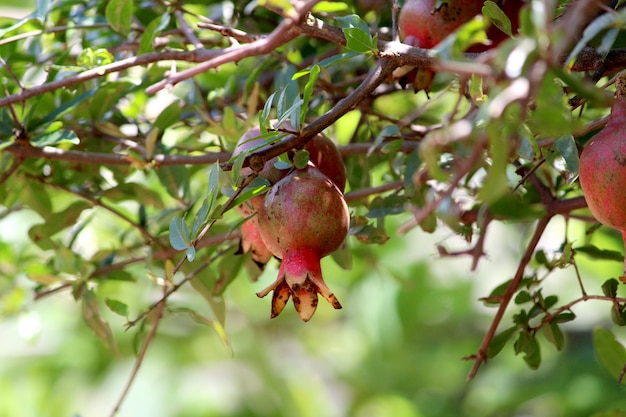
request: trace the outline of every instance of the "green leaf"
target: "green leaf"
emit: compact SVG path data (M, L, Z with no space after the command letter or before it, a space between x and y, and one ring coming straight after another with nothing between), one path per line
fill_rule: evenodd
M355 27L342 29L346 38L346 48L349 50L361 53L366 53L376 49L376 45L369 31L363 31L362 29Z
M141 202L145 205L155 208L164 209L165 205L161 196L157 191L142 184L131 182L124 183L121 183L103 192L102 197L115 202L128 201L137 201L137 197L141 195Z
M73 131L61 129L56 131L36 136L32 139L31 138L31 143L33 146L41 148L47 146L55 145L63 143L79 144L80 140Z
M98 338L102 340L109 350L111 350L114 354L119 356L119 352L117 346L114 336L107 322L101 317L97 300L95 294L90 290L85 290L82 295L82 307L83 317L85 321Z
M303 169L308 165L309 159L309 153L307 150L301 149L296 152L293 159L294 165L295 167L299 169Z
M595 351L598 358L607 371L612 375L615 380L619 379L626 364L626 350L622 344L617 341L612 333L608 330L603 328L598 327L593 330L593 342ZM626 386L626 380L622 379L621 384Z
M548 323L542 326L542 330L544 335L549 342L554 345L557 350L560 351L563 349L565 340L562 332L557 323L553 322L552 323Z
M500 132L491 132L489 144L489 152L492 162L488 169L487 177L483 185L478 194L478 198L488 205L496 201L504 195L508 189L508 179L506 173L510 150L510 140L507 135Z
M303 100L300 117L301 124L303 124L306 119L306 116L309 109L309 105L314 87L321 69L319 65L314 65L310 70L309 79L305 85L302 98ZM296 77L297 74L293 76Z
M482 9L482 14L486 17L497 27L503 32L509 36L513 36L512 31L511 22L509 18L503 11L495 2L491 1L486 1Z
M219 184L219 176L220 174L219 163L213 164L209 173L209 179L208 184L207 197L208 213L212 213L214 211L217 200L220 193Z
M557 140L554 145L556 150L564 159L568 169L574 176L578 176L579 166L579 158L578 151L575 140L571 134Z
M191 236L195 238L200 231L202 226L207 219L209 214L209 206L208 199L205 198L200 208L197 212L193 222L191 232Z
M385 197L378 196L371 202L368 213L365 215L370 218L381 218L390 215L395 215L403 213L406 211L406 207L407 201L406 197L399 195L393 194L389 196Z
M616 279L612 278L607 280L602 284L602 291L604 295L608 297L615 298L617 295L617 291L619 284L619 283Z
M525 201L523 196L516 193L506 193L492 203L490 207L490 211L493 216L499 219L503 219L515 221L528 221L540 218L544 215L546 210L543 204Z
M230 347L229 339L224 329L225 325L226 313L225 305L222 297L215 294L215 286L216 278L209 270L207 273L195 276L190 281L190 283L195 290L207 301L216 320L216 323L220 325L214 328L226 346Z
M527 365L532 369L538 369L541 362L541 354L540 347L537 340L535 336L529 333L525 332L520 332L517 340L514 345L516 353L522 353L524 354L523 358Z
M166 189L170 195L176 199L187 199L190 192L190 173L186 167L182 166L161 166L156 172L162 184Z
M514 300L515 304L519 305L522 304L532 301L532 298L530 294L526 291L520 291L516 296Z
M311 11L314 13L322 13L320 14L329 13L336 13L344 11L349 10L348 6L345 2L341 1L321 1L315 5Z
M123 317L128 317L129 314L128 305L120 301L113 299L111 299L107 297L104 301L108 308L113 312Z
M133 0L110 0L105 10L106 19L113 29L124 36L129 34L131 26L133 13Z
M172 247L177 250L186 250L190 245L190 237L189 230L187 225L181 217L173 217L170 223L169 232L170 230L169 240Z
M160 32L168 26L170 21L170 13L165 13L160 16L154 19L146 26L145 30L140 39L139 49L137 53L139 55L153 51L153 44L156 34Z
M359 16L355 14L350 15L337 17L335 18L339 25L342 29L351 28L357 28L364 32L369 33L369 27L367 23Z
M180 120L180 117L182 113L182 108L180 102L176 100L169 104L159 115L154 122L154 125L159 128L161 132L165 131L169 127Z
M575 314L571 312L563 312L555 317L553 320L554 323L563 323L567 322L572 321L576 318Z
M585 29L582 37L570 53L565 62L568 63L578 56L578 55L586 45L602 31L615 23L616 15L612 13L603 13L589 24Z
M57 107L45 117L40 121L39 126L44 126L49 124L59 119L61 115L73 109L84 101L92 97L97 93L98 89L93 89L85 92L64 103ZM32 128L35 126L29 126Z
M494 336L487 349L486 353L488 358L493 358L503 349L506 344L513 336L518 330L518 326L513 326L501 332Z
M624 262L624 256L621 252L605 249L601 249L591 244L587 244L587 245L574 248L575 253L582 253L588 256L593 259L598 260L611 260L620 262Z
M66 228L75 224L83 211L91 207L90 203L80 200L73 203L65 209L53 214L49 214L45 219L45 223L35 225L31 227L28 233L31 240L36 244L45 249L53 249L49 246L50 239L53 235Z
M232 348L227 334L223 325L219 322L215 320L212 320L206 317L191 309L182 307L171 310L176 313L181 312L189 315L189 316L194 322L210 327L215 331L222 342L228 350L232 352Z
M193 246L188 246L186 252L186 256L189 261L192 262L195 260L196 252L196 248Z
M369 158L372 154L383 142L386 138L394 136L399 134L399 128L395 124L386 126L382 129L380 131L372 143L366 154Z

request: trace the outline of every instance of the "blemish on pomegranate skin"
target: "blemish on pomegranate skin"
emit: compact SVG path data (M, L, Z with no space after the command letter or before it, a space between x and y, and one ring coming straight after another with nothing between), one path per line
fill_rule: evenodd
M626 155L616 152L614 154L614 160L620 165L624 167L626 167Z

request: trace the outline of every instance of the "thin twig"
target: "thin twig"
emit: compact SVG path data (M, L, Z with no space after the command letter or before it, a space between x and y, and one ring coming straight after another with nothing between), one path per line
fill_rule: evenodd
M153 94L165 88L172 87L181 82L227 63L236 62L249 57L268 54L280 46L292 40L299 35L298 31L292 30L295 26L299 24L313 6L321 0L310 0L299 6L294 8L294 13L289 18L283 19L276 29L268 36L257 40L248 44L236 46L211 59L196 66L170 76L159 82L154 84L146 89L146 94Z
M159 244L159 242L143 227L115 208L104 203L99 199L83 193L76 192L63 186L62 185L46 181L41 178L27 174L26 177L32 180L47 186L61 190L74 195L89 202L93 205L102 208L125 222L137 230L143 237L146 242Z
M138 355L132 370L131 374L121 395L114 407L109 417L114 417L119 410L131 387L144 360L147 351L156 334L158 326L162 317L166 302L164 297L158 304L155 314L153 326L147 336L141 350ZM166 290L164 286L164 294Z
M177 283L170 287L164 287L164 289L162 297L151 305L134 319L127 322L126 327L127 330L134 326L161 304L165 302L171 295L177 291L186 283L198 275L203 270L212 264L217 259L225 253L232 249L232 247L228 247L215 253L211 258L202 263L199 267L185 276ZM183 257L181 260L182 263L187 258ZM172 274L176 274L176 268L172 273Z
M526 267L532 258L535 249L552 216L547 215L540 219L537 224L534 233L518 266L515 276L508 286L505 292L501 297L498 309L486 334L476 354L469 358L474 359L474 364L467 378L469 380L473 379L482 363L487 362L487 350L494 336L508 306L513 296L517 291L520 283L524 276L524 272Z

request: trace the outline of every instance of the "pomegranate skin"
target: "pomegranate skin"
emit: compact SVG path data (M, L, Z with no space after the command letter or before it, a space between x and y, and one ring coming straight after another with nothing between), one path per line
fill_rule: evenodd
M318 134L308 142L305 148L309 153L309 160L334 182L343 193L346 181L345 165L339 151L334 143L324 135ZM264 195L259 195L249 199L237 207L238 212L244 217L252 217L241 227L241 253L251 252L252 258L261 268L271 259L271 254L259 237L256 214L264 199ZM237 155L253 148L263 143L264 139L254 139L261 135L261 130L257 126L244 134L237 143L233 155ZM266 162L259 176L266 178L272 185L290 173L288 169L282 170L275 168L274 164L278 158L273 158ZM245 176L252 175L252 169L243 167L241 174ZM285 128L292 130L292 126L286 123Z
M267 248L261 239L255 219L256 218L252 218L241 225L241 236L240 249L241 253L251 253L251 257L256 264L262 269L269 261L272 257L272 253Z
M579 175L579 180L586 202L595 218L600 222L622 232L626 232L626 96L618 95L612 107L608 123L584 148L580 156Z
M481 12L484 1L480 0L451 0L435 10L436 0L407 0L400 13L398 23L400 35L404 42L413 46L429 49L435 46L456 29Z
M484 4L484 0L450 0L439 8L435 8L436 0L408 0L403 7L400 14L398 24L401 37L405 43L418 47L429 49L437 45L446 37L462 25L481 13ZM502 11L510 18L513 34L517 31L519 23L519 11L524 3L522 0L502 0L498 3ZM493 24L487 31L487 36L491 41L491 45L477 45L471 48L469 52L481 52L493 48L508 37Z
M280 314L290 297L298 314L303 321L308 321L316 310L319 292L336 310L342 306L323 280L320 259L338 249L346 238L349 226L349 211L342 194L334 183L311 164L304 169L297 170L274 185L266 195L257 217L260 236L271 253L282 260L276 281L256 295L263 297L273 291L271 318Z

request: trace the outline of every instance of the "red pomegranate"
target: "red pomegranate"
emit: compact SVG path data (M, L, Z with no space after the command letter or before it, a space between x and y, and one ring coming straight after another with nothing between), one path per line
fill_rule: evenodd
M324 135L318 134L312 140L308 142L305 148L309 153L309 160L332 180L343 193L345 187L346 179L345 167L340 153L335 144ZM271 258L271 254L259 237L256 215L241 227L241 249L243 253L251 252L252 259L262 268ZM259 146L266 139L258 138L261 134L261 130L256 126L244 134L239 140L233 153L234 156ZM274 165L278 158L271 158L265 165L259 176L266 178L272 185L289 174L290 170L279 170ZM256 214L264 199L264 195L260 195L251 198L236 208L242 216L249 217ZM246 168L242 170L242 175L252 175L252 169ZM285 125L286 129L291 129L291 125Z
M251 253L251 257L256 264L262 269L269 261L272 257L272 253L267 248L260 236L257 224L255 218L253 218L241 224L241 232L240 249L241 253Z
M256 295L263 297L273 291L271 318L278 316L291 296L298 315L304 321L308 321L316 310L319 292L335 309L341 308L341 304L327 286L323 279L320 263L320 259L338 249L347 236L350 218L348 208L341 192L334 183L314 166L310 165L306 168L296 170L275 184L266 195L263 204L259 209L258 224L260 235L270 252L282 260L276 281Z
M620 231L626 241L626 74L619 74L616 84L616 96L607 125L585 146L580 156L579 173L580 184L587 204L595 218L603 224ZM626 258L624 276L626 278Z
M398 21L400 36L404 43L420 48L431 49L462 25L481 13L485 0L450 0L439 7L436 7L437 0L407 0L401 10ZM423 89L429 91L434 75L433 70L420 68L416 71L412 71L405 75L406 70L397 72L396 77L404 77L407 82L413 83L416 91ZM524 3L522 0L499 0L499 5L502 10L510 19L513 34L517 32L519 24L519 12ZM488 45L474 45L467 52L483 52L496 46L509 36L492 24L487 31L487 36L490 41Z

